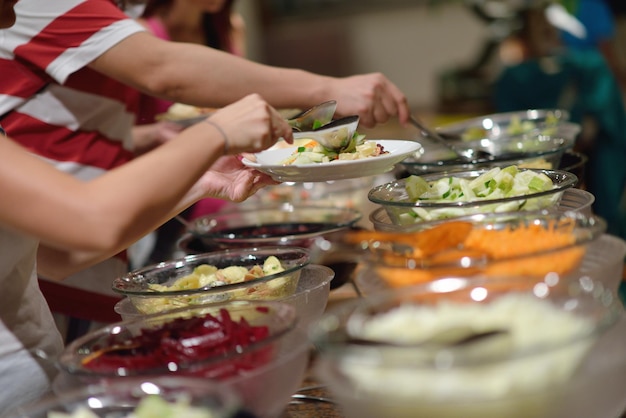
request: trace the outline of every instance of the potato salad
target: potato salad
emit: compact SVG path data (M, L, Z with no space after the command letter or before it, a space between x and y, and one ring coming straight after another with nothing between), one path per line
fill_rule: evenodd
M325 163L329 163L335 161L356 160L374 157L387 153L382 146L373 141L364 141L364 135L360 135L354 139L350 145L340 152L336 152L325 148L314 140L309 140L298 146L290 156L281 162L282 165L303 165Z

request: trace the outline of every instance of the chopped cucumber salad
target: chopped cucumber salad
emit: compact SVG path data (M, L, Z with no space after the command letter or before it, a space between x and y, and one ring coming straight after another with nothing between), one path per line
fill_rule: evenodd
M419 176L413 175L404 180L409 200L415 202L452 204L460 202L469 202L497 200L491 204L469 207L461 205L457 206L452 205L439 208L415 207L410 211L397 214L401 224L443 219L473 214L473 213L506 212L522 210L537 210L549 207L555 204L560 196L560 192L526 199L512 199L551 190L555 187L551 178L541 171L521 170L516 166L509 166L504 168L496 167L489 170L474 178L465 178L451 176L428 182Z

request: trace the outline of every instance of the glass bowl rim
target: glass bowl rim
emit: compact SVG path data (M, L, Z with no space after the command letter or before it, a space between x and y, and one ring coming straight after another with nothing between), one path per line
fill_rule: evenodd
M574 174L570 172L561 170L550 170L540 169L520 168L519 171L527 171L540 172L546 174L554 182L558 180L552 189L529 194L493 199L482 199L469 201L447 202L418 202L385 200L375 195L389 189L400 187L403 185L408 177L397 180L374 187L368 193L368 199L373 203L385 206L390 206L410 208L418 207L428 209L451 208L462 208L482 206L493 204L511 202L532 199L544 196L556 194L576 185L578 181L578 177ZM488 168L453 172L445 172L431 173L420 175L416 175L428 182L448 177L465 177L478 176L492 169Z
M590 215L574 211L568 211L560 213L546 210L510 213L505 212L497 213L482 213L467 215L452 219L445 219L429 225L435 227L448 222L467 221L474 223L473 228L483 225L494 225L489 222L496 222L499 218L503 218L502 222L507 226L507 220L514 222L517 227L522 220L527 224L536 224L537 220L548 223L554 221L560 222L575 221L574 229L584 229L586 233L575 235L576 240L571 243L531 252L494 259L474 258L466 258L449 261L437 262L414 258L409 255L401 258L402 261L394 264L382 261L378 251L386 251L375 249L374 257L367 257L364 262L386 268L400 268L410 270L418 270L436 268L462 267L467 269L488 266L491 262L495 264L526 259L549 254L554 254L585 245L599 238L607 230L607 224L604 219L594 214ZM419 233L420 229L412 232Z
M281 202L282 203L271 203L255 205L248 207L241 207L234 210L224 210L197 218L190 222L187 228L188 232L197 237L203 239L210 239L219 242L228 242L232 243L247 242L254 243L273 242L279 239L282 241L293 239L302 239L309 238L347 228L357 223L362 218L363 214L358 210L353 208L314 204ZM213 220L234 218L243 214L257 214L261 212L284 212L298 214L298 210L314 210L325 211L341 215L346 215L346 220L333 224L324 229L313 232L291 233L288 235L274 235L267 237L232 237L231 234L208 230L202 224ZM249 222L244 225L259 227L265 224L265 222L259 223Z
M573 149L575 143L575 139L568 139L557 136L543 135L543 137L550 137L561 142L560 147L552 147L540 150L526 151L518 153L512 152L491 158L479 159L469 162L456 158L427 161L419 160L425 155L423 154L418 157L410 156L398 163L408 168L421 167L435 169L437 168L448 169L456 167L468 167L468 169L473 165L487 165L494 164L501 165L509 163L512 165L516 161L546 157L556 156L563 153L568 150Z
M512 279L525 284L533 280L534 285L528 288L511 290L496 294L495 298L513 294L530 294L539 299L550 299L550 297L541 298L532 292L538 284L548 284L544 281L521 276L498 278L447 276L429 282L396 289L388 289L376 294L337 306L328 311L316 324L312 325L309 331L309 337L320 350L328 355L340 357L352 355L352 353L365 354L366 361L378 359L380 350L388 350L396 353L409 352L416 349L417 344L387 344L383 342L372 345L351 344L349 340L334 340L327 335L341 324L342 337L350 339L346 326L350 319L343 319L344 314L350 317L359 313L367 316L367 310L398 298L409 297L415 293L427 295L434 286L445 281L454 281L464 284L448 292L434 292L437 296L467 290L500 282L510 283ZM594 318L592 329L587 332L579 332L557 343L539 343L515 352L512 358L508 352L498 356L481 357L478 361L456 361L451 368L489 364L525 358L548 353L578 342L600 335L618 321L623 314L623 308L617 295L606 288L600 282L582 276L577 282L571 281L566 285L561 283L551 287L561 289L568 287L568 298L580 297L580 293L592 298L597 305L593 309L604 308L600 320ZM427 367L436 368L436 358L432 357L431 362L402 366L420 369ZM579 285L579 294L570 294L570 287L574 284ZM480 302L461 302L460 305L471 304ZM454 348L443 349L448 350L453 353Z
M444 133L461 129L465 129L469 126L474 125L482 125L482 121L488 119L492 120L505 121L510 120L514 117L519 117L523 120L531 120L544 119L546 116L553 115L557 118L559 123L567 123L576 124L570 121L570 111L560 108L531 108L531 109L497 112L481 115L450 123L437 127L437 130Z
M112 290L126 296L146 298L154 298L174 296L182 296L202 294L220 293L265 283L278 278L290 275L301 270L311 263L310 250L301 247L291 246L265 246L263 247L235 248L202 253L186 255L180 258L164 261L135 270L114 279L112 283ZM269 256L288 253L299 254L297 264L278 273L242 282L213 286L205 286L200 288L168 291L157 291L156 290L127 288L132 285L139 286L134 281L153 270L172 268L175 270L188 263L210 257L219 259L233 254L252 255L261 253Z
M125 372L121 374L120 367L114 371L103 372L91 370L76 362L75 356L80 347L90 343L94 339L113 335L112 331L125 329L129 326L145 323L145 327L139 327L140 331L149 327L151 322L165 317L164 323L179 318L175 315L188 312L209 310L211 315L215 316L222 309L229 306L239 309L246 308L258 309L268 305L280 310L281 315L287 314L286 323L278 331L259 341L253 342L242 348L230 351L208 359L198 360L192 360L177 363L176 372L182 367L189 372L192 372L206 366L235 358L247 354L277 341L297 329L299 318L294 306L285 302L274 300L232 300L226 302L202 304L184 307L128 319L124 321L113 323L80 337L68 344L59 357L57 363L61 369L75 376L108 377L147 377L168 375L177 376L165 365L145 370L131 370L123 368ZM198 315L205 315L208 313L204 312Z

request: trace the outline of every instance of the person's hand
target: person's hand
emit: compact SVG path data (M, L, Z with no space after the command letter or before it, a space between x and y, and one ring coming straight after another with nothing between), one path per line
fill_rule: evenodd
M213 164L211 168L199 181L199 187L206 192L206 197L213 197L238 202L244 201L265 186L279 184L279 182L275 181L269 176L256 170L243 165L239 158L235 156L224 156L219 159Z
M359 115L359 123L366 127L373 127L377 124L386 122L393 117L397 116L401 124L407 124L410 112L406 97L397 86L380 73L373 73L344 78L332 79L331 84L331 98L338 101L336 113L340 116Z
M234 155L246 152L252 153L264 150L276 143L278 139L283 138L289 143L293 142L292 129L283 117L272 107L257 94L252 94L232 104L220 109L208 118L203 124L211 124L222 133L227 144L224 150L226 154Z
M183 129L181 125L171 122L164 121L151 124L133 126L132 134L133 142L132 150L135 155L139 155L149 151L162 144L176 137Z

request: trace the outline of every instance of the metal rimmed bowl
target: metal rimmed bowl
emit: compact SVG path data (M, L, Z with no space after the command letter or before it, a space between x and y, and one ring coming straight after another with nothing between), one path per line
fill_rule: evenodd
M221 302L238 299L280 299L293 295L297 288L302 269L310 262L309 252L304 248L280 246L278 247L244 248L218 251L190 256L163 262L135 270L113 280L112 289L116 292L127 297L136 309L142 314L150 314L192 305ZM240 277L244 270L260 269L268 260L275 258L280 263L282 270L256 278L228 284L219 276L231 276L230 270L239 270L237 274ZM218 269L219 273L215 272L212 277L219 281L210 284L201 284L198 271L208 266Z
M580 125L569 122L570 114L564 109L529 109L527 110L495 113L476 117L453 123L440 127L436 130L442 135L454 138L467 146L481 146L480 141L484 139L496 140L523 138L535 138L545 136L556 136L570 140L575 138L580 133ZM511 150L520 149L516 145Z
M623 390L611 390L612 386L626 381L625 341L623 309L616 295L586 277L567 283L530 280L524 278L487 281L451 276L423 285L386 292L339 306L327 313L310 332L319 353L314 371L328 387L348 418L364 418L390 416L401 418L462 416L467 418L594 416L608 418L623 410Z
M481 151L488 153L491 157L469 162L459 160L446 148L436 144L427 144L413 156L400 164L411 174L421 174L445 171L459 171L515 164L531 168L558 169L563 153L572 148L581 129L580 125L569 121L569 112L559 109L530 109L522 111L496 113L468 119L437 128L437 132L449 141L455 149Z
M427 144L412 156L404 160L399 164L407 173L419 175L438 172L453 172L513 165L526 168L547 169L558 169L564 154L573 148L580 129L579 125L567 122L563 122L556 126L551 135L520 136L514 137L496 136L482 139L476 142L462 142L462 145L455 144L455 146L473 148L490 152L493 158L469 162L458 159L440 146Z
M577 177L569 172L558 170L543 170L521 169L519 170L540 172L549 177L553 184L552 189L521 195L513 195L509 197L494 199L484 198L468 200L446 201L412 200L407 190L407 179L402 179L373 188L368 195L369 200L384 207L393 223L400 225L409 225L427 220L439 220L479 213L510 212L539 210L557 207L564 191L577 183ZM451 173L436 173L420 176L427 184L443 179L452 177L469 181L474 180L491 169L455 172Z
M361 219L362 214L354 209L329 206L318 206L311 204L302 204L281 203L277 204L262 204L251 206L243 206L214 214L201 217L194 220L188 225L188 232L194 238L200 240L206 245L216 248L251 247L273 245L296 245L306 247L310 240L318 236L330 233L351 227Z

